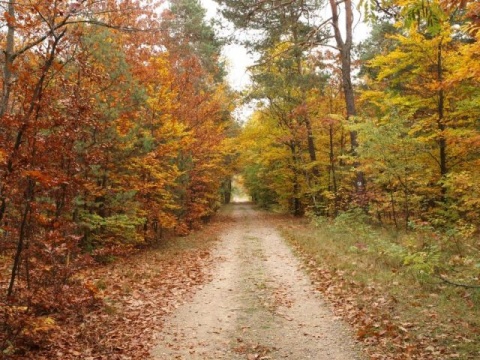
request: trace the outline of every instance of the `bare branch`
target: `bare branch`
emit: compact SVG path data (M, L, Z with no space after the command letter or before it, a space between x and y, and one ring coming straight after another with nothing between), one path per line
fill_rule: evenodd
M434 275L434 277L435 277L450 285L456 286L458 287L469 288L480 289L480 285L466 284L462 283L458 283L450 280L441 275Z

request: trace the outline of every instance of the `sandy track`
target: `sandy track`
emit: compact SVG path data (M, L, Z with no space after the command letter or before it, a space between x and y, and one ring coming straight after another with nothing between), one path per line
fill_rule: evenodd
M199 290L191 301L180 307L166 322L162 332L159 336L160 342L152 354L154 359L282 359L353 360L362 358L347 328L332 312L311 286L309 278L300 268L300 264L268 218L247 204L235 204L230 207L233 222L228 222L220 236L221 240L214 253L218 260L217 265L212 271L213 280Z

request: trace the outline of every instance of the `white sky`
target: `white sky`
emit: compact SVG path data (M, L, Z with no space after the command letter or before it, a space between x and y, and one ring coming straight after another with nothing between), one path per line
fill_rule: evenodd
M250 82L250 78L247 71L248 66L253 65L254 61L252 57L248 54L246 48L237 44L232 44L224 47L223 54L226 58L229 70L228 72L227 79L232 88L239 91L246 88ZM217 8L218 6L214 0L200 0L200 2L207 11L207 18L216 18L220 16L217 12Z

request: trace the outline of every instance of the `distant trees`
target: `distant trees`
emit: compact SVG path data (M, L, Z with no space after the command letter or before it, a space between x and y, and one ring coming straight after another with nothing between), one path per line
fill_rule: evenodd
M248 185L266 195L260 202L279 205L297 214L296 208L286 204L285 197L318 214L336 215L338 211L359 206L379 221L409 228L412 222L425 221L435 226L451 229L477 228L479 224L474 218L478 212L477 192L473 179L477 177L478 150L478 110L476 106L479 76L474 58L478 45L478 23L474 14L479 5L475 2L423 1L364 1L367 18L375 20L371 38L356 47L361 63L352 59L351 3L345 2L346 30L340 30L338 3L330 2L333 18L324 20L313 16L322 4L302 2L247 4L240 8L227 1L227 14L236 14L238 27L251 27L259 33L259 41L252 47L263 56L253 71L252 95L263 100L256 114L245 130L245 142L255 133L269 142L270 146L257 151L256 160L247 162L255 147L248 146L245 160L258 175L272 170L267 160L282 146L292 151L277 163L288 175L295 169L296 176L288 176L279 181L291 183L288 187L278 187L271 178L251 177L252 170L247 170ZM325 34L314 41L307 36L297 43L287 14L306 13L296 19L296 26L304 30L302 34ZM337 53L324 50L333 46L324 40L329 37L325 24L329 22ZM354 83L349 77L351 64L359 64L359 73ZM275 25L260 32L262 19ZM271 27L283 35L273 36Z

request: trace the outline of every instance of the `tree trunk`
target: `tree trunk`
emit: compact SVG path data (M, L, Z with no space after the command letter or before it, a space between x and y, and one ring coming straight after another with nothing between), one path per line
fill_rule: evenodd
M224 204L228 204L231 202L232 186L232 180L233 179L229 178L225 180L224 179L223 194L223 202Z
M445 137L444 132L446 128L444 121L444 101L445 96L444 91L441 87L438 93L438 106L437 110L438 114L437 126L440 131L440 135L438 140L439 152L439 161L440 173L442 180L448 172L447 163L447 145ZM442 49L442 40L438 46L437 57L437 74L438 82L441 83L443 82L443 72ZM445 201L446 189L442 184L441 190L442 194L442 201Z
M339 3L335 0L329 0L332 13L332 23L334 31L334 35L340 56L342 79L342 84L347 114L347 120L356 116L355 97L351 77L351 53L353 42L352 36L353 34L353 19L352 0L344 0L345 10L345 28L346 32L344 41L339 26L339 11L338 7ZM357 194L362 194L365 190L365 181L363 172L356 171L355 187ZM358 145L358 135L356 131L350 131L351 154L356 158ZM354 168L358 168L359 163L356 159L354 163Z
M12 68L14 57L15 45L14 41L15 31L13 21L15 17L14 0L9 0L8 5L8 11L7 11L9 19L7 22L7 32L6 43L4 52L5 56L5 60L3 68L3 79L2 96L0 106L0 118L6 113L8 106L10 96L12 81Z
M304 123L307 130L307 142L310 161L316 163L317 159L316 155L315 140L310 120L307 115L306 117L305 115ZM315 164L312 169L312 174L313 174L316 179L320 176L320 172L317 164Z
M10 298L13 294L14 287L17 276L20 269L21 260L21 256L25 245L28 223L28 216L30 212L31 208L31 203L33 199L34 189L34 181L29 178L25 198L25 207L22 216L22 220L19 231L19 238L12 268L10 280L9 285L7 292L7 297Z
M329 124L329 145L330 149L329 153L330 165L330 172L332 180L332 189L331 189L334 194L334 201L333 216L336 216L338 212L338 192L336 175L335 160L334 149L333 134L334 136L333 129L333 124Z
M300 189L300 185L298 179L298 169L297 165L298 161L296 150L296 144L292 141L289 145L290 149L292 153L292 160L293 162L291 167L293 174L293 189L292 187L293 195L293 207L292 211L295 216L302 216L302 211L301 200L299 195Z
M6 43L4 52L5 58L3 69L3 79L2 94L0 106L0 118L4 116L7 110L8 106L11 89L13 56L14 52L14 40L15 30L11 21L7 21L7 32ZM0 222L2 221L6 208L6 196L3 194L6 190L5 184L0 185ZM9 0L8 5L8 10L7 12L10 19L14 19L15 14L14 5L14 0Z
M308 113L301 117L307 131L307 144L310 161L314 163L317 161L315 143L315 138L313 133L312 126ZM303 76L302 55L301 51L298 51L299 41L298 30L297 26L293 26L293 36L294 46L296 47L295 51L296 71L299 77ZM316 179L320 176L320 172L319 168L316 163L312 168L312 174L314 178L314 183L316 183ZM306 97L305 91L302 87L302 101L305 101Z
M394 192L393 190L394 188L391 183L391 181L389 181L389 188L390 202L392 214L392 216L394 223L396 229L398 229L398 225L397 218L395 203Z

